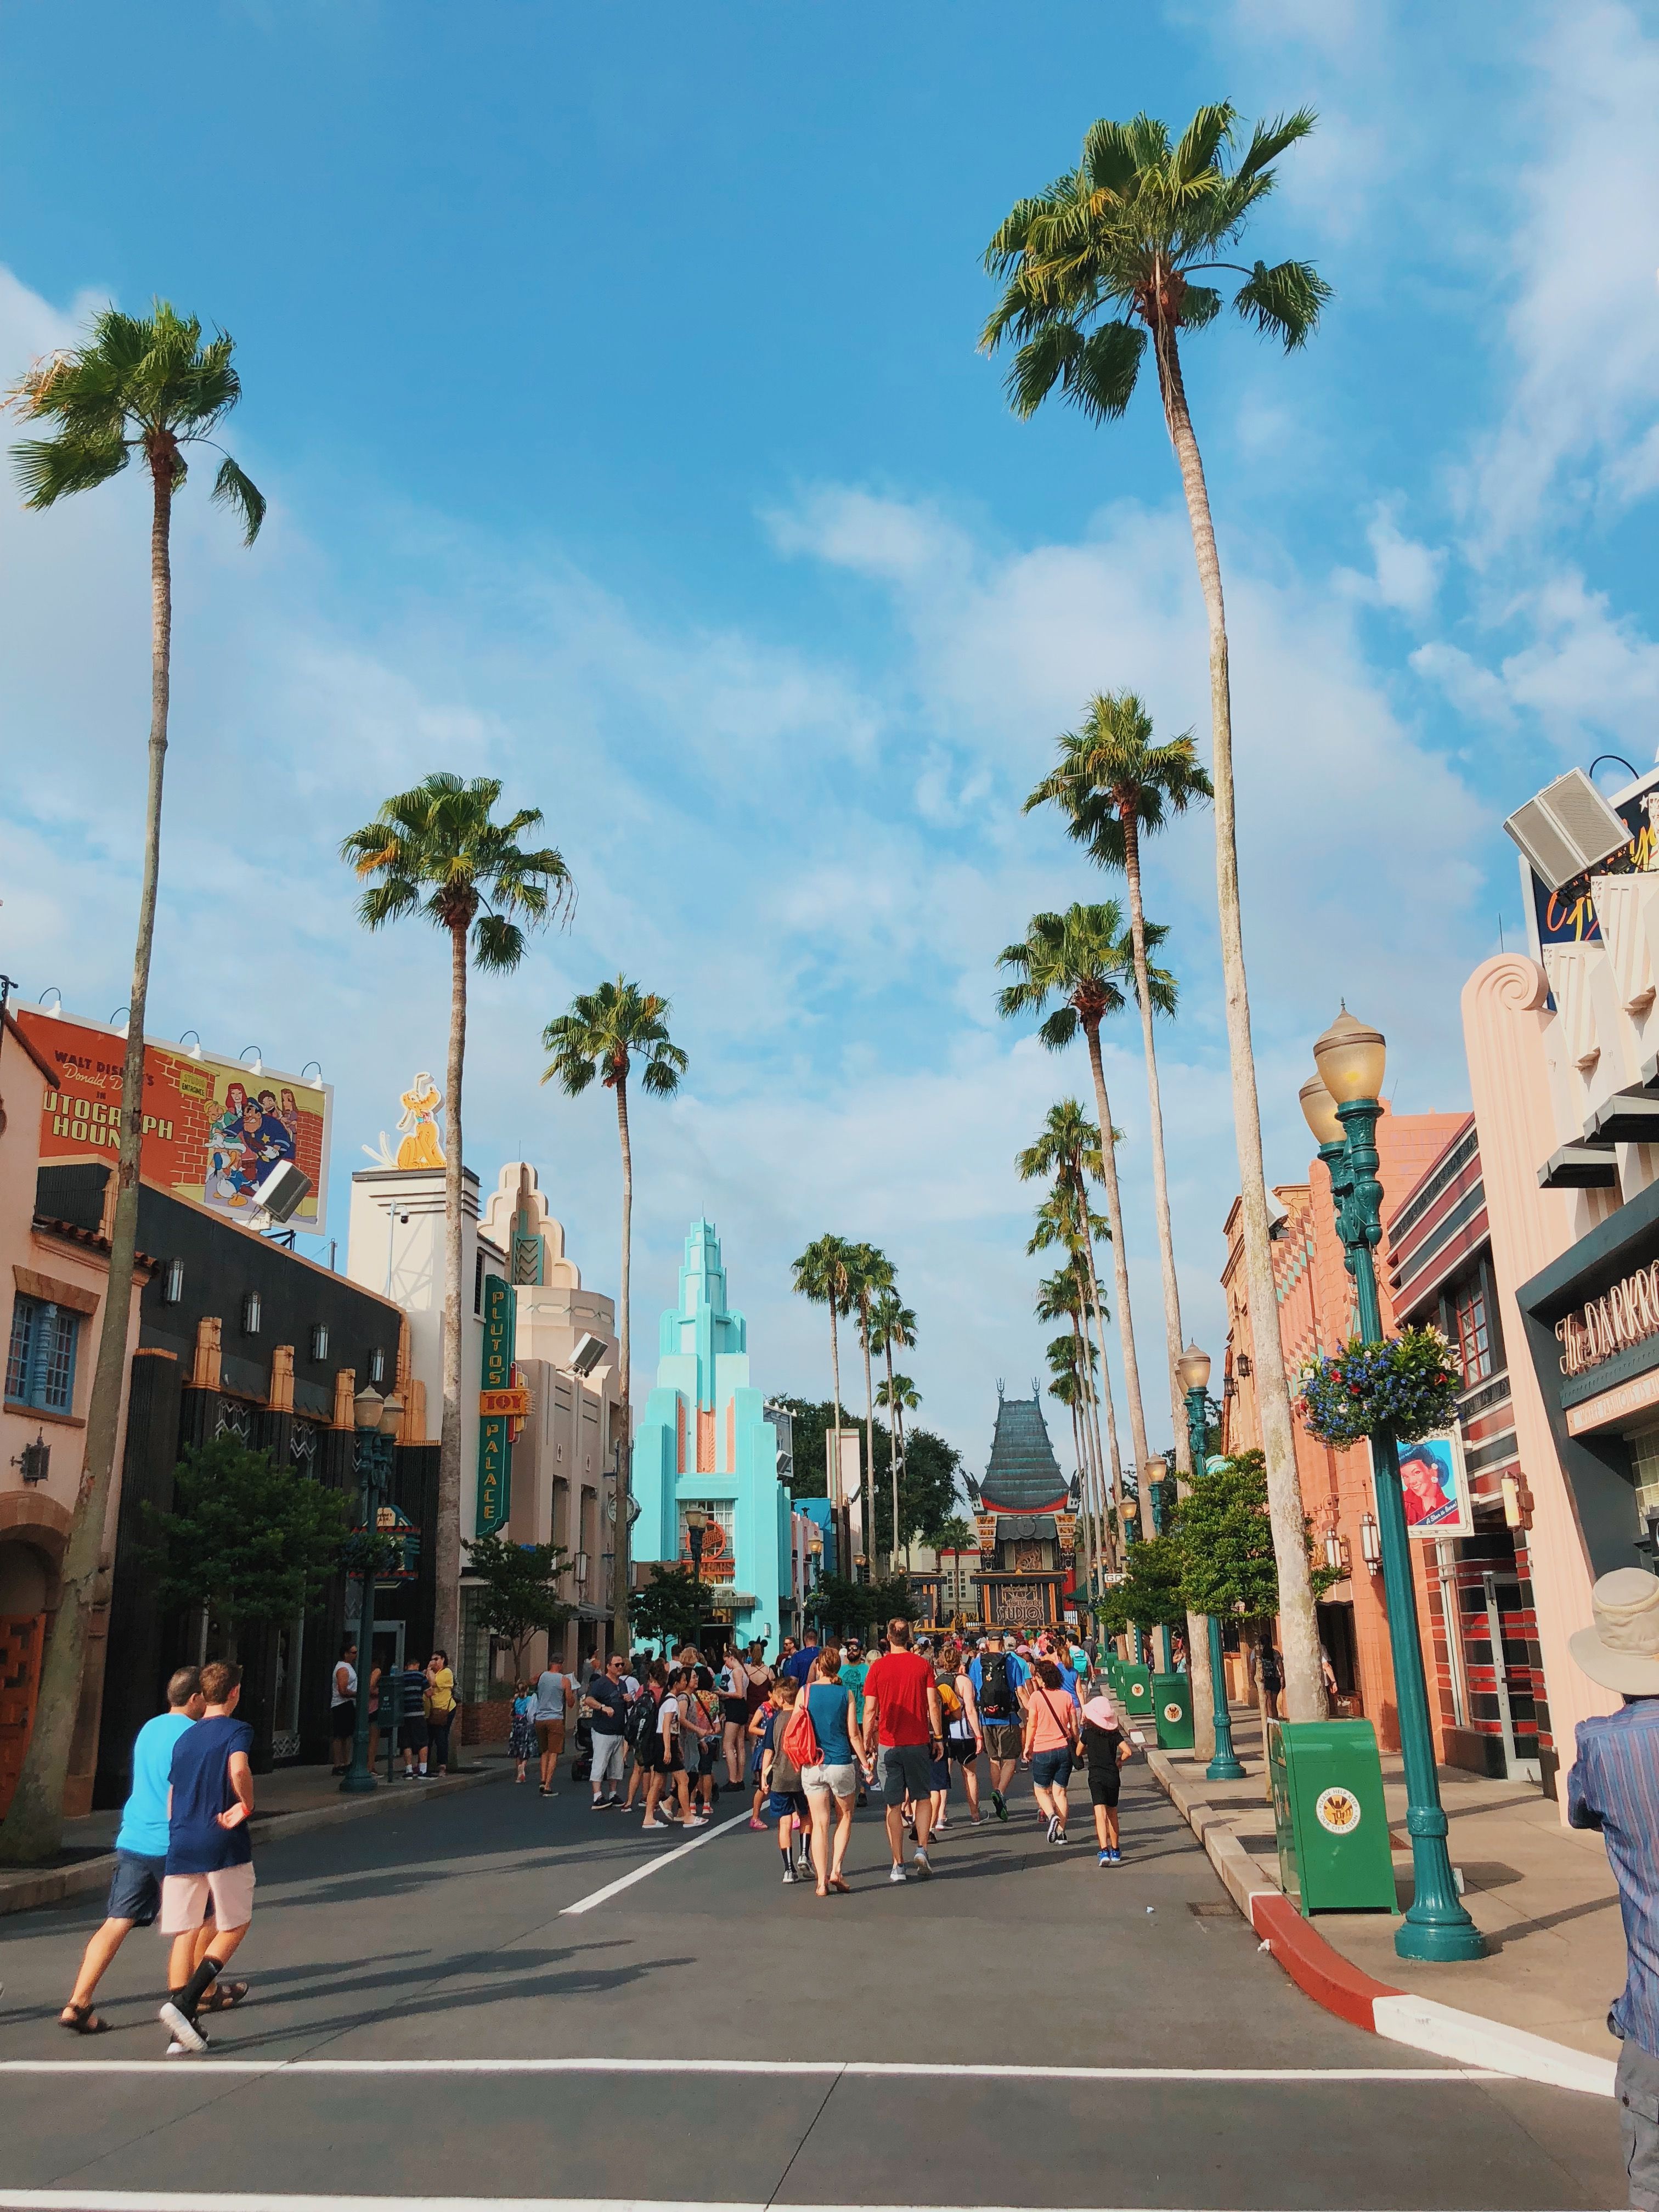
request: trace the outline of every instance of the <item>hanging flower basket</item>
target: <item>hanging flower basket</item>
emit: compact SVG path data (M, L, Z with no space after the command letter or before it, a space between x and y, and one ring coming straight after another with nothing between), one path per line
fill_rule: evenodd
M1340 1354L1314 1358L1300 1371L1297 1410L1310 1435L1340 1449L1387 1427L1400 1440L1416 1440L1449 1427L1455 1419L1457 1400L1465 1387L1447 1339L1436 1328L1413 1328L1384 1342L1351 1342Z

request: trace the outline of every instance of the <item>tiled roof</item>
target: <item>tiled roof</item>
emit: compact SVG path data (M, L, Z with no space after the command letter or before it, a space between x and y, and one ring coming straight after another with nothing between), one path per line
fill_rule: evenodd
M1023 1513L1056 1508L1064 1502L1067 1487L1050 1442L1039 1398L1008 1400L1000 1395L997 1419L989 1461L980 1487L986 1509Z

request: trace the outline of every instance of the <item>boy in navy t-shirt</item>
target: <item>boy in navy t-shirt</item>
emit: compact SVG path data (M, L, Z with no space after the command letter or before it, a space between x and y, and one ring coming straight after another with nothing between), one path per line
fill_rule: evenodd
M170 1772L167 1853L162 1886L161 1933L173 1937L169 1971L170 1997L159 2015L173 2035L168 2055L208 2049L208 2039L197 2023L197 2011L224 2009L246 1996L246 1983L215 1984L251 1923L254 1878L246 1822L254 1806L251 1769L252 1728L233 1717L240 1696L240 1668L216 1661L200 1671L206 1713L173 1747ZM218 1931L206 1955L196 1964L197 1936L210 1902Z

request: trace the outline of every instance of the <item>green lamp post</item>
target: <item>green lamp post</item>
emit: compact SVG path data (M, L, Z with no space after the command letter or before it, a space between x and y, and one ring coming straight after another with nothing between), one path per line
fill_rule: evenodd
M1413 1858L1413 1900L1395 1936L1395 1950L1403 1958L1436 1961L1464 1960L1485 1955L1484 1940L1457 1895L1447 1844L1448 1825L1439 1794L1395 1437L1384 1428L1370 1437L1386 1602L1407 1799L1407 1823ZM1356 1290L1360 1335L1368 1343L1382 1340L1383 1330L1373 1252L1382 1236L1376 1133L1386 1048L1382 1033L1360 1023L1344 1009L1313 1048L1318 1074L1299 1094L1304 1115L1331 1176L1337 1225Z
M1136 1492L1129 1491L1126 1486L1121 1499L1120 1512L1123 1528L1126 1564L1127 1553L1139 1540L1139 1499ZM1141 1627L1138 1621L1131 1624L1134 1664L1145 1664L1145 1646Z
M391 1486L392 1443L400 1421L404 1403L395 1392L385 1399L368 1384L353 1400L355 1469L359 1479L361 1522L371 1547L376 1538L376 1510ZM374 1613L377 1577L371 1565L359 1573L360 1606L357 1645L357 1690L352 1756L349 1770L338 1786L342 1794L366 1794L378 1787L369 1762L371 1680L374 1664Z
M1218 1616L1207 1616L1207 1637L1214 1729L1214 1754L1206 1771L1206 1780L1243 1780L1246 1771L1236 1754L1227 1694L1222 1628ZM1211 1358L1191 1340L1177 1365L1177 1375L1182 1387L1188 1418L1192 1463L1194 1470L1201 1470L1206 1463L1207 1440L1206 1390L1212 1367Z

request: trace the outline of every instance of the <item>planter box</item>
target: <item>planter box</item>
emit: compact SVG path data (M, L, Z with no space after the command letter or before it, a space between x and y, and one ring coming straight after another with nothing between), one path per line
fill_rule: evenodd
M465 1746L507 1743L511 1731L512 1705L510 1700L489 1700L479 1703L463 1703L460 1707L461 1743Z

